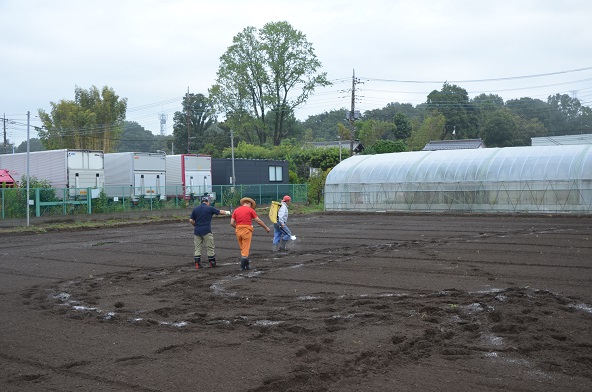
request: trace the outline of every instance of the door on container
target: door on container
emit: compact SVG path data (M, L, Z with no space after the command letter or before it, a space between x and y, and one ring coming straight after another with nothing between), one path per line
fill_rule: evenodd
M155 198L160 197L163 192L165 183L165 177L164 173L134 173L134 179L135 187L134 196L136 197Z
M191 171L186 173L187 189L186 196L195 195L201 196L212 191L212 184L211 173L208 171Z

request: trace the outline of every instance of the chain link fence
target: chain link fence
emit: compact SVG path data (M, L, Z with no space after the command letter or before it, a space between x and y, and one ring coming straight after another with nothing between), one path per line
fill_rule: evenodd
M132 189L120 192L122 196L108 197L105 189L87 188L29 188L29 208L27 208L27 190L23 188L0 188L0 219L19 219L26 218L28 213L30 217L64 216L68 215L112 213L142 211L185 209L201 202L201 197L206 195L211 197L213 206L233 208L237 206L241 198L247 196L252 198L260 205L270 204L272 200L280 200L284 195L289 194L295 203L307 203L308 184L280 184L276 185L262 184L258 185L213 186L211 193L195 193L187 194L182 186L172 191L171 195L159 194L157 190L149 187L140 191ZM137 194L143 194L138 198Z

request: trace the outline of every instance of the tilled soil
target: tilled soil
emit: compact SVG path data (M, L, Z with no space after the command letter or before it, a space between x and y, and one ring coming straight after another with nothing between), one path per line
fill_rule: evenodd
M192 229L186 221L123 226L106 229L52 232L43 234L2 234L0 257L0 390L13 391L488 391L591 391L592 385L592 224L591 217L515 215L341 214L290 215L290 227L297 236L289 252L271 252L271 235L256 227L249 271L240 272L238 246L227 217L213 219L218 267L195 270L192 261L193 246Z

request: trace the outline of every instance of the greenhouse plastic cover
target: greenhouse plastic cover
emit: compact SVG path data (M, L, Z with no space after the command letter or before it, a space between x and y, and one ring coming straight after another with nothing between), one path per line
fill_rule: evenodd
M425 151L394 153L356 156L348 158L333 168L327 177L326 185L428 182L468 182L472 181L489 182L586 180L592 179L592 145L580 145L492 148L453 150Z

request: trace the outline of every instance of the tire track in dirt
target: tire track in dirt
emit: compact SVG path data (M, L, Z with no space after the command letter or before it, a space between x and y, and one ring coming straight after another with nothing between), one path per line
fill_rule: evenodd
M58 377L65 377L80 381L70 381L76 383L85 380L96 384L96 389L108 386L122 390L149 392L160 392L160 389L149 388L136 384L99 375L86 373L81 370L74 370L91 364L91 362L85 361L76 361L64 364L60 366L53 366L40 362L28 359L0 353L0 358L9 363L20 367L24 365L36 370L24 371L13 374L8 374L7 380L8 384L19 384L25 382L30 382L39 383L43 381L47 382L52 379ZM56 387L58 389L59 383Z

